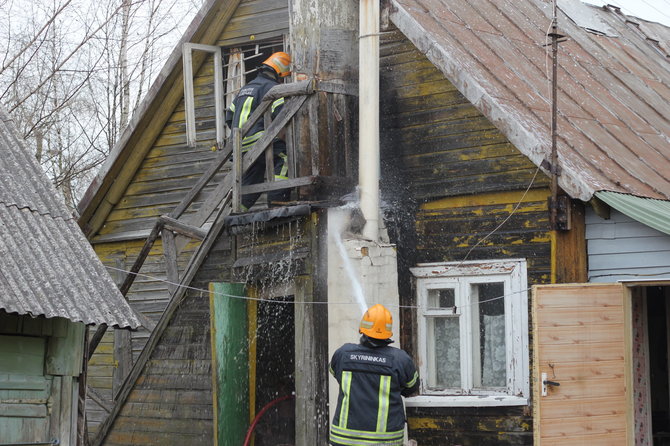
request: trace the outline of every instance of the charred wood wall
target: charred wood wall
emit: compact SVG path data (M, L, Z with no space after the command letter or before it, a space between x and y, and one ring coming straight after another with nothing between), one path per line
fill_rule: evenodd
M550 278L551 241L547 215L548 179L540 172L530 186L537 168L524 156L473 106L465 99L437 68L395 29L382 37L381 59L382 195L388 204L387 218L391 223L391 233L398 246L399 284L402 305L415 305L409 268L420 263L467 260L486 259L527 258L529 283L547 283ZM408 408L410 435L422 445L532 445L532 418L528 407L514 408L496 407L466 408ZM413 346L415 313L404 311L401 316L403 346ZM495 229L514 210L514 215L498 230L477 246L478 241Z

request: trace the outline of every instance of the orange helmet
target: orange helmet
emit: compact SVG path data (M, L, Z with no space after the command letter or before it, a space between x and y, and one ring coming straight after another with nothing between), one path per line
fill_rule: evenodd
M291 59L290 55L284 52L276 52L271 55L268 59L262 63L273 68L277 74L281 77L287 76L291 73L290 69Z
M361 319L359 332L375 339L389 339L392 335L392 316L388 309L386 309L382 304L376 304L368 309Z

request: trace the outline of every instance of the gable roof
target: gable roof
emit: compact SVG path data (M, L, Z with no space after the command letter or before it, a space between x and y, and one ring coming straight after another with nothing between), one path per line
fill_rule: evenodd
M668 108L670 97L670 72L667 58L670 41L670 29L661 25L627 17L618 10L584 5L577 0L559 0L558 28L568 38L559 45L558 116L558 155L562 172L558 184L571 196L588 202L596 191L605 190L658 199L670 199L670 115ZM390 19L460 91L476 107L523 153L537 165L550 158L551 54L545 36L551 24L552 7L550 0L481 0L475 3L464 0L391 0ZM568 14L585 26L599 30L590 30L578 25Z
M123 327L137 328L140 323L83 235L76 222L62 200L18 135L8 115L0 109L0 308L7 312L33 316L60 317L88 324L105 324Z

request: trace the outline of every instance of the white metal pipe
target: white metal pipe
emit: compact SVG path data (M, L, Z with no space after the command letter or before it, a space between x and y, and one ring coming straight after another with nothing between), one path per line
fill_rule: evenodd
M359 186L361 210L366 221L362 236L374 241L379 241L379 201L380 155L379 132L379 53L380 9L379 0L361 0L360 7L359 70Z

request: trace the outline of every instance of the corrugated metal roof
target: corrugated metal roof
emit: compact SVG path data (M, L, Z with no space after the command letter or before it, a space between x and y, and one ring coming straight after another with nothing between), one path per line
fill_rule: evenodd
M578 0L563 0L558 19L559 32L568 38L560 44L559 58L558 149L562 173L558 183L570 196L588 201L597 190L607 190L660 199L670 198L670 65L666 56L670 45L670 29L664 26L625 16L616 8L575 5ZM550 0L392 0L391 20L493 124L497 126L518 149L538 165L550 156L550 83L551 57L545 35L550 28L552 8ZM566 14L581 14L575 19L590 29L580 26Z
M0 308L10 313L29 314L34 316L61 317L88 324L104 324L136 328L141 324L108 274L55 189L17 135L13 123L4 111L0 109Z
M635 220L659 231L670 234L670 202L665 200L660 200L647 198L643 198L627 194L605 191L598 191L595 196L613 208Z

